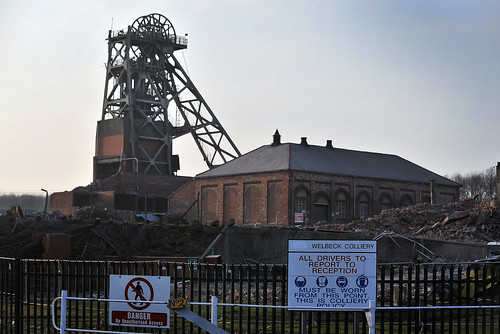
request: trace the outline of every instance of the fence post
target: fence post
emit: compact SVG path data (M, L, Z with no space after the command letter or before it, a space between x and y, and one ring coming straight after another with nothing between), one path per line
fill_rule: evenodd
M376 305L376 301L372 300L370 300L369 303L369 309L365 311L365 313L369 327L369 334L375 334L375 315Z
M15 321L14 319L15 327L15 334L22 334L22 316L23 312L22 307L22 293L21 293L24 280L22 274L22 263L21 259L15 259L14 263L15 267L14 273L15 281Z
M211 314L211 320L212 324L217 325L217 305L217 298L216 296L212 296Z
M358 334L359 334L359 314L356 310L353 315L353 333Z
M300 323L300 333L302 334L306 334L307 332L307 316L306 311L300 311L301 318Z
M62 290L61 293L61 309L60 328L60 334L65 334L66 325L66 321L67 301L67 290Z

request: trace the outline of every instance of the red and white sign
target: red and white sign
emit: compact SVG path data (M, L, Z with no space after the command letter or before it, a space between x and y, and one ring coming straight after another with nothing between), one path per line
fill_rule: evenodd
M109 307L109 324L120 326L169 328L169 324L170 312L166 304L148 303L152 301L168 301L170 298L170 277L164 276L145 276L123 275L110 275L110 282L109 299L126 300L129 302L110 302Z
M294 218L294 222L297 223L303 223L304 221L304 213L295 213Z

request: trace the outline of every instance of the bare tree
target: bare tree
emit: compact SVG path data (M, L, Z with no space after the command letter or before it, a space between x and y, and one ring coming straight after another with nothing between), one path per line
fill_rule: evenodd
M492 199L497 196L496 191L496 167L494 166L485 170L484 174L484 178L485 188L486 198L488 198Z
M25 194L0 194L0 215L12 207L18 205L24 210L27 210L27 212L40 211L44 209L45 200L44 196Z
M462 188L460 190L460 198L463 199L469 198L486 199L492 199L496 197L496 167L491 167L481 172L471 172L465 175L459 173L453 174L450 178L456 182L462 185Z

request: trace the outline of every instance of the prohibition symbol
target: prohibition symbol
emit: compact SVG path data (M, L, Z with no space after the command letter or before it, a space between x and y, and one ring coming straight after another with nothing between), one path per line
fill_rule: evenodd
M154 291L152 286L150 282L145 279L140 277L136 277L128 282L125 288L125 299L128 300L134 299L136 302L128 302L127 304L134 309L139 310L144 310L152 304L145 302L147 301L152 301L154 297ZM134 298L129 298L129 291L131 296ZM141 282L145 284L141 286ZM145 296L149 295L149 299ZM147 290L150 290L148 295Z

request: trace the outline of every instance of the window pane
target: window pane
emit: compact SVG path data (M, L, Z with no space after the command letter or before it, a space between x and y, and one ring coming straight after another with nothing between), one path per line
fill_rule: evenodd
M306 211L306 198L304 197L297 197L296 200L296 207L295 205L296 211L294 212L301 212Z
M391 208L391 205L390 204L382 203L380 206L380 208L383 212L383 210L387 210Z
M381 211L389 209L392 207L391 199L386 195L383 195L380 202L380 207Z
M359 204L359 213L360 219L367 219L368 217L368 204L364 202L360 203Z
M337 200L336 205L336 209L337 217L342 219L346 218L346 201L344 200Z

